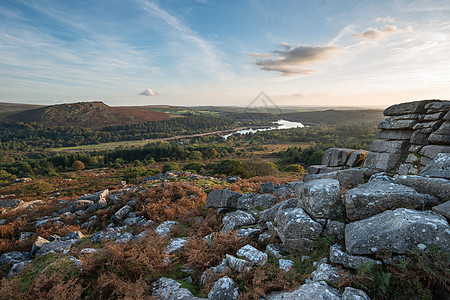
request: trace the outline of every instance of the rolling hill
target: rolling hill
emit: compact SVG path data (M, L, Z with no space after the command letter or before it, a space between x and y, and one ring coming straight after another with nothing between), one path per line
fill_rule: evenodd
M22 122L27 123L36 122L44 125L53 126L75 126L94 129L110 126L114 126L141 123L148 121L156 121L167 120L174 117L170 114L157 111L110 107L102 102L97 101L95 102L84 102L47 106L24 111L6 116L3 120L11 122Z

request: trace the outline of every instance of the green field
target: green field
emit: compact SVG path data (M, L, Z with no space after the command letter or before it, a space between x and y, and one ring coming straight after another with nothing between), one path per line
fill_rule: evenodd
M71 147L51 148L47 150L50 151L55 152L70 151L86 151L105 150L109 150L114 149L121 146L128 147L138 146L142 146L154 140L137 140L133 141L123 141L104 143L89 145L83 145Z

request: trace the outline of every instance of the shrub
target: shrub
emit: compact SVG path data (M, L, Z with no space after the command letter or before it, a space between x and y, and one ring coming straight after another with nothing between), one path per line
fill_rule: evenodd
M305 169L301 165L297 164L293 164L288 166L283 170L286 172L297 173L304 174L305 173Z
M168 171L170 171L175 170L173 171L179 170L179 165L175 162L171 162L169 163L164 165L162 171L164 173Z
M199 151L195 151L197 150L193 151L189 154L189 159L194 160L201 160L202 158L202 153Z
M278 167L272 162L267 162L261 159L255 158L254 158L244 161L245 175L244 177L249 178L257 176L267 176L274 175L278 173Z
M130 182L135 179L139 177L142 177L154 175L159 173L159 169L147 169L143 167L139 166L137 167L133 167L125 169L122 177L125 181Z
M184 171L195 171L197 173L201 173L201 170L205 168L205 164L204 164L200 162L194 162L186 164L183 168Z
M85 166L83 162L79 160L77 160L73 162L72 167L75 171L79 171L85 169Z
M36 193L37 195L41 195L50 192L54 189L53 185L47 182L43 181L37 181L39 182L29 183L22 187L21 192L25 194L32 194Z
M243 162L239 160L227 159L219 162L213 165L211 169L212 173L217 174L224 174L228 176L239 176L244 177L246 173L246 171Z

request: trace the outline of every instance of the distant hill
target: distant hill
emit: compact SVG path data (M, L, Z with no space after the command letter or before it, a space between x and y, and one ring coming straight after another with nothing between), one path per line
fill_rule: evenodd
M316 111L300 112L280 114L279 117L291 121L297 121L302 122L306 124L310 123L317 124L332 125L349 124L366 123L370 123L376 126L383 120L386 118L383 114L383 110L327 110L323 111Z
M16 114L22 111L39 108L45 106L43 105L22 104L14 103L8 103L0 102L0 120L3 119L9 115L14 114Z
M110 107L102 102L83 102L67 104L62 104L42 107L35 109L27 110L7 116L3 120L13 122L23 122L28 123L35 122L50 126L75 126L89 128L100 128L108 126L114 126L141 123L148 121L157 121L169 119L173 117L171 114L157 111Z

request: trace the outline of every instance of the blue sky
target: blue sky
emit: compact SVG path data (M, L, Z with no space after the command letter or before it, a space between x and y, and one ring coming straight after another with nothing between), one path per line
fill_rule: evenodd
M101 100L111 105L144 105L159 104L182 105L246 105L263 90L279 105L382 106L405 101L434 98L450 99L450 1L307 1L169 0L165 1L133 0L37 0L1 0L0 5L0 101L47 104L93 100Z

